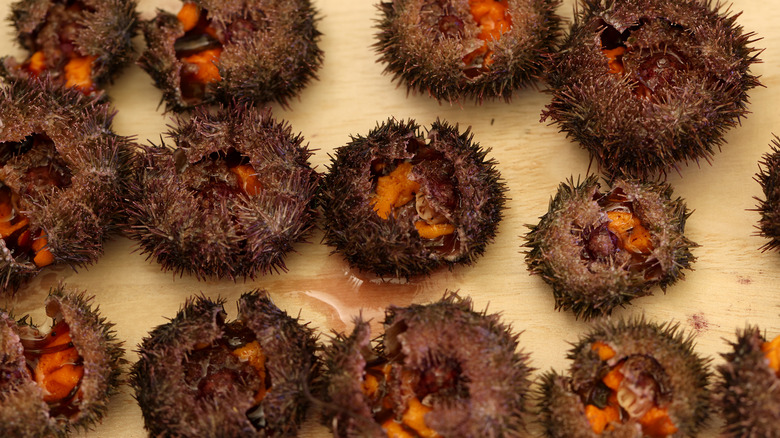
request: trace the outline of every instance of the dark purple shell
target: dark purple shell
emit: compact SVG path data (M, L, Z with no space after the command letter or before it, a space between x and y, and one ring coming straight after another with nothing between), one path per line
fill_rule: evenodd
M754 36L736 23L737 14L728 14L718 3L698 0L582 0L580 9L560 51L554 56L548 80L553 99L542 115L559 125L560 129L587 149L607 174L640 177L652 176L676 168L682 163L709 161L724 143L723 134L747 114L748 91L760 83L748 68L757 61L757 50L749 46ZM622 54L611 52L616 61L610 63L606 50L624 50ZM610 72L610 68L625 71L621 73Z

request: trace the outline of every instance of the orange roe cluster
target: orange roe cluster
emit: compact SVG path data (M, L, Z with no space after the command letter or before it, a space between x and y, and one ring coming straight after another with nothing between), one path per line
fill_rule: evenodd
M178 58L185 65L182 71L182 81L192 81L203 85L220 81L221 77L218 66L222 50L221 44L217 47L210 47ZM215 30L206 19L206 13L194 3L185 3L177 15L177 19L182 25L186 35L181 39L190 38L195 38L200 35L211 37L215 42L217 38Z
M774 370L777 376L780 377L780 336L778 336L771 341L763 343L761 349L765 356L768 362L768 366L773 370Z
M266 380L266 357L258 341L253 341L232 351L231 354L236 357L242 362L248 363L256 372L260 381L265 382ZM256 391L254 399L256 403L260 403L265 397L268 388L264 385L260 385Z
M616 425L633 418L624 405L632 404L632 408L642 403L636 400L636 395L628 393L624 388L625 376L621 371L624 361L619 361L600 381L610 390L605 407L601 408L593 404L585 405L585 414L594 433L601 434L605 431L613 430ZM668 408L657 406L653 403L649 408L641 409L638 421L642 428L643 437L660 438L676 433L678 429L668 414ZM591 344L591 350L595 351L602 361L608 361L615 358L616 352L606 342L596 341Z
M43 267L52 264L54 260L54 256L47 247L48 243L46 233L42 230L31 232L29 228L30 223L28 218L19 211L19 202L18 195L7 186L3 186L0 190L0 238L6 241L6 246L17 252L29 252L36 266Z
M23 70L35 77L49 69L55 69L62 68L65 80L65 86L71 88L77 88L83 93L87 95L95 91L95 85L92 80L95 56L83 56L72 50L61 50L60 52L64 54L67 60L64 65L47 65L47 60L43 50L37 50L20 66ZM78 1L67 7L67 12L71 13L73 16L83 10L83 7ZM61 44L66 45L70 45L66 37L60 35ZM63 28L67 29L69 25L73 27L73 23L63 23Z
M420 184L410 178L413 165L409 162L403 162L387 175L378 177L374 196L371 201L375 212L381 219L388 219L393 209L404 206L419 196ZM419 220L415 222L415 227L422 239L433 239L454 233L455 229L454 225L449 223L438 223L427 220Z
M249 196L255 196L259 194L263 187L262 183L258 179L254 167L248 164L241 164L229 168L229 171L237 177L239 187L243 193Z
M25 353L32 378L43 390L43 400L51 405L55 405L80 399L82 395L79 389L79 385L84 374L83 360L73 344L70 333L70 328L63 320L54 325L47 336L39 340L24 340L25 345Z
M391 416L382 422L381 426L390 438L441 438L437 432L426 425L424 416L433 409L423 404L416 395L411 394L403 398L408 401L406 407L402 414L400 419ZM380 411L392 411L393 407L389 395L381 393L381 388L390 377L393 367L390 363L372 367L367 370L362 386L363 393L370 399L382 398ZM401 387L411 392L413 376L411 372L401 372Z
M493 62L493 51L488 48L488 43L491 41L499 40L504 33L511 29L512 21L511 17L507 11L507 1L491 0L469 0L470 10L473 18L479 25L481 30L478 38L485 42L482 46L466 55L463 60L467 67L472 65L482 58L481 67L486 70Z
M609 219L608 229L618 237L618 245L620 249L631 252L633 254L649 254L653 248L650 232L642 224L639 218L634 213L623 211L614 210L606 212Z

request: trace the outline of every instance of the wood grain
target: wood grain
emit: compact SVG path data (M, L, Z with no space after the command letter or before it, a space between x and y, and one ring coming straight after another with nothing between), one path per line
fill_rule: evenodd
M385 305L435 301L447 288L473 297L477 307L498 311L521 333L520 342L538 370L565 370L568 345L589 326L568 313L554 312L551 290L540 278L528 275L521 247L527 224L538 222L560 181L588 172L589 156L554 127L539 122L541 111L550 96L534 89L519 92L510 104L501 102L455 105L440 104L426 96L410 95L384 75L371 47L378 10L371 1L315 0L321 18L319 22L325 59L318 78L286 109L274 107L276 117L287 120L317 150L311 161L323 173L331 152L348 141L350 134L364 134L388 117L417 119L423 126L438 118L471 127L476 141L491 149L509 188L510 201L496 241L475 265L404 283L386 283L350 270L340 257L321 244L319 232L287 258L289 272L245 282L198 281L161 272L158 266L137 253L132 242L120 236L107 244L104 256L94 265L76 272L63 266L46 269L7 304L18 314L30 313L39 321L43 320L42 303L50 287L64 281L71 288L88 290L125 343L129 362L138 358L133 350L150 329L172 317L189 295L200 293L234 302L242 292L255 288L268 288L278 306L316 326L325 342L330 330L350 330L352 317L359 312L380 322ZM667 178L694 212L688 222L687 235L702 246L694 250L698 259L685 281L616 312L618 317L644 313L651 320L679 322L685 330L697 333L696 351L717 363L736 329L748 323L760 325L771 337L780 334L780 254L757 250L766 241L756 235L757 212L753 211L761 187L753 180L760 157L768 151L773 130L780 133L777 105L780 100L780 2L734 0L731 11L743 11L738 23L762 39L755 44L766 49L752 71L760 76L764 86L751 92L750 116L725 136L728 142L711 162L687 167ZM114 125L117 133L135 137L139 143L157 142L171 121L158 106L160 95L144 72L134 65L108 90L118 112ZM141 414L126 386L112 401L108 416L87 437L145 437ZM177 12L180 2L141 0L139 7L144 18L150 18L157 7ZM0 53L24 56L11 39L11 27L6 21ZM305 437L328 437L327 430L311 417L300 434ZM573 0L566 0L559 13L572 16ZM10 1L1 0L0 12L8 14ZM718 425L717 420L706 435L713 436ZM228 313L235 315L235 305L229 304Z

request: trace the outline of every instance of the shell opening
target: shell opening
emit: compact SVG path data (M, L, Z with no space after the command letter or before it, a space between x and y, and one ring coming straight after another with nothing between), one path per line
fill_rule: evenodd
M36 199L52 190L56 191L71 186L72 174L58 154L53 142L47 136L40 134L33 134L21 141L0 143L0 163L4 166L27 159L28 166L17 186L19 190L15 190L0 180L0 237L16 260L30 260L38 267L46 266L54 262L54 257L48 247L48 236L44 230L30 223L30 219L24 213L27 199Z
M240 153L235 148L214 152L194 163L186 163L184 153L174 152L173 157L176 162L177 173L188 181L190 188L198 193L203 203L206 208L220 199L242 196L254 197L261 193L264 186L255 168L250 162L250 158ZM180 164L181 160L185 164Z
M187 354L183 362L185 388L197 398L205 403L223 403L235 405L235 400L252 399L252 406L246 410L247 417L256 429L261 430L265 425L265 416L261 403L272 386L266 366L267 358L255 334L240 321L234 321L223 325L223 335L209 344L199 345Z
M503 34L512 28L512 19L507 10L508 6L508 0L469 0L469 6L472 17L481 29L477 39L483 40L483 44L463 57L464 68L463 72L466 77L473 78L488 72L493 62L494 51L489 47L489 43L499 40Z
M180 90L184 101L194 105L201 102L205 93L207 85L222 80L218 67L223 45L216 31L207 17L207 11L203 10L193 3L185 3L177 16L186 34L176 40L174 44L177 59L181 62Z
M79 413L79 405L83 395L80 389L81 383L84 373L83 359L79 354L71 339L70 328L64 321L58 321L53 326L48 334L42 335L38 330L30 328L23 335L21 340L27 365L28 378L35 381L41 388L43 392L43 401L48 404L51 417L63 416L69 419Z
M450 360L431 361L424 369L411 369L399 361L382 358L367 364L362 385L363 394L369 402L374 414L374 418L391 437L407 438L433 438L441 436L425 422L425 418L433 409L433 400L457 395L462 396L468 392L458 363Z
M78 23L83 20L85 12L93 12L95 10L81 1L55 1L47 13L44 23L39 26L26 41L32 53L20 66L20 70L33 77L37 77L45 72L57 83L65 86L79 89L83 93L89 95L96 90L93 78L95 56L84 56L78 52L75 41L84 27Z
M597 225L583 230L580 237L583 247L581 258L589 263L599 263L620 258L626 260L624 265L625 269L637 272L644 272L646 280L653 280L658 278L662 275L662 271L653 255L655 237L641 217L636 211L635 204L621 189L617 188L606 194L596 193L594 199L604 214L604 221Z
M656 101L658 92L662 89L674 86L676 77L679 73L688 70L688 61L681 51L672 45L665 44L650 48L636 47L628 44L630 37L645 26L663 28L667 34L685 35L685 28L663 19L657 19L653 20L643 19L636 25L621 31L602 20L601 25L602 32L600 37L602 52L606 58L610 74L629 77L634 88L634 93L638 97L652 101Z
M457 185L453 179L454 169L453 164L445 159L444 155L422 145L416 152L413 158L405 160L376 161L371 164L374 187L371 202L374 210L380 218L387 219L392 215L398 218L410 217L420 237L425 240L429 246L439 253L446 254L452 252L457 246L456 227L451 218L458 201Z
M617 425L633 422L640 424L644 436L659 438L674 434L678 430L669 414L669 406L671 399L671 391L668 384L668 377L662 365L651 356L636 354L618 358L614 349L604 342L596 341L591 345L593 351L603 363L605 374L587 390L580 394L582 400L585 405L585 414L594 433L601 434L605 431L613 430Z

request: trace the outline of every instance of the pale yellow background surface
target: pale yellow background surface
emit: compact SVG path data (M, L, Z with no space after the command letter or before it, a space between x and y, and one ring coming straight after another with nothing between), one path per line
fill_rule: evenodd
M42 303L50 287L63 280L71 288L89 291L125 343L128 361L136 361L135 348L145 334L174 315L186 298L197 293L228 299L227 312L235 315L235 301L241 293L257 287L268 289L276 303L291 314L300 316L323 334L351 329L351 319L359 312L380 322L384 306L427 302L440 298L447 288L472 297L478 309L498 311L521 333L520 342L538 370L565 369L568 344L589 327L569 314L554 311L551 290L541 279L528 274L521 247L527 224L538 222L560 181L588 172L589 156L554 127L539 122L540 113L550 96L533 89L519 92L511 103L441 105L427 96L409 95L383 74L372 47L377 10L372 1L322 0L313 2L320 13L321 47L326 55L318 78L285 110L275 105L275 117L286 119L316 151L311 162L323 173L333 150L349 141L349 134L364 134L388 117L417 119L424 126L439 118L473 129L475 141L491 149L509 189L510 200L496 240L475 265L442 272L406 283L384 283L349 269L340 257L320 243L321 231L287 257L289 272L236 283L229 281L197 281L189 276L175 277L138 253L132 241L119 237L106 244L105 255L94 265L76 272L66 267L47 268L9 303L17 314L30 313L43 321ZM757 250L766 240L756 235L755 197L762 193L753 178L774 132L780 133L780 5L777 1L735 0L730 10L744 12L738 22L761 38L755 45L766 49L753 69L766 87L751 91L750 114L739 127L726 133L727 144L711 163L692 164L668 178L676 194L685 198L692 213L686 232L697 244L695 270L687 273L685 281L616 312L619 317L642 313L656 321L677 321L685 330L698 332L696 351L721 363L718 353L727 350L723 338L733 339L735 330L748 323L760 325L772 338L780 333L780 254ZM170 120L158 107L160 94L144 71L133 65L108 91L118 112L114 125L117 133L137 138L138 143L157 142ZM110 405L108 415L87 437L145 437L140 410L126 385ZM179 1L139 1L142 18L149 19L157 6L176 12L181 7ZM4 22L0 54L24 55L12 42L10 26ZM327 437L327 431L311 416L300 435L308 437ZM566 0L558 13L571 18L574 1ZM0 14L7 17L10 1L1 0ZM705 436L714 436L718 421Z

